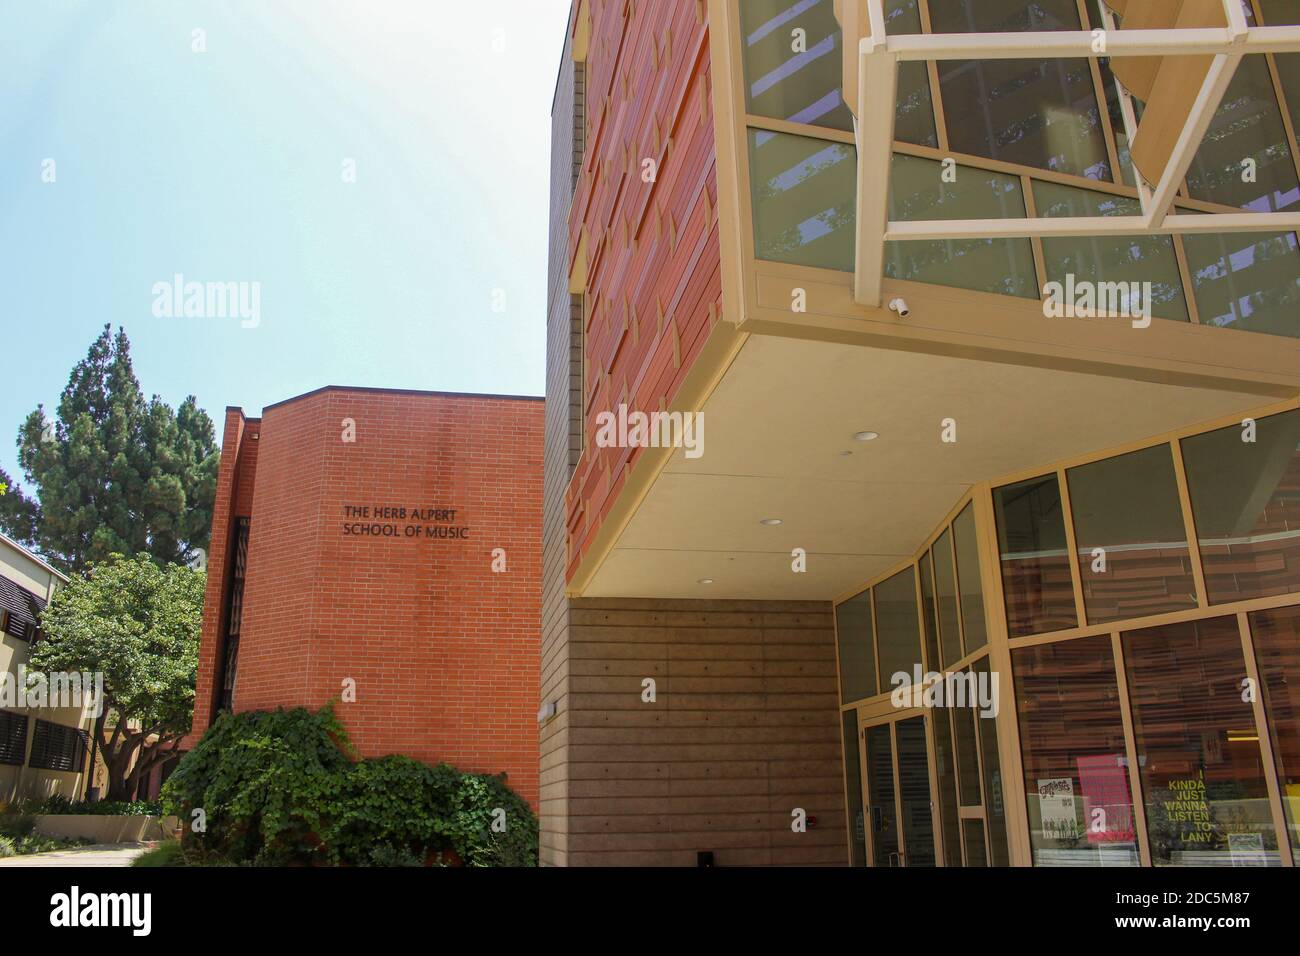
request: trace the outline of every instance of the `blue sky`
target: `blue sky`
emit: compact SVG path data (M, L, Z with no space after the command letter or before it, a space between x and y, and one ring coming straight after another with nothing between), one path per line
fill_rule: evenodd
M257 414L262 406L329 383L541 395L543 388L550 109L569 0L338 0L0 0L0 284L5 342L0 405L0 464L19 480L14 442L20 422L40 401L53 408L73 366L106 321L127 329L141 386L175 406L192 392L218 425L227 404ZM260 283L260 323L247 329L238 317L156 318L152 288L179 273L188 281ZM343 181L348 160L355 162L355 182ZM55 182L42 180L52 158ZM207 50L195 52L197 29Z

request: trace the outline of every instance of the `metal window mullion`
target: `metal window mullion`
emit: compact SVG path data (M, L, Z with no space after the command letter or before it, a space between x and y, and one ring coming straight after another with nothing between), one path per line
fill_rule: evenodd
M1153 866L1148 833L1144 800L1140 777L1141 769L1132 714L1128 682L1120 632L1116 630L1111 633L1112 652L1128 763L1128 775L1135 833L1138 841L1139 857L1142 866L1149 867Z
M1244 611L1236 614L1247 675L1254 687L1252 710L1259 740L1260 752L1281 861L1284 866L1293 867L1295 863L1291 843L1291 837L1283 801L1275 754L1263 701L1264 691L1248 616Z

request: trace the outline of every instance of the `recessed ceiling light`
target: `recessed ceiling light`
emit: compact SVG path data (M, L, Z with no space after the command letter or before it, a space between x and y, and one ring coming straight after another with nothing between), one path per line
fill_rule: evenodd
M777 526L783 523L782 519L776 518L766 518L760 520L759 524L766 526Z
M714 583L714 579L710 578L700 578L697 583L701 584L706 585Z
M860 431L853 436L856 441L864 442L878 439L879 435L876 431Z

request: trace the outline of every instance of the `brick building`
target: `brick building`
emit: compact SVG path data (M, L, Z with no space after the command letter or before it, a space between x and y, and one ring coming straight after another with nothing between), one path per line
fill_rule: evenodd
M537 709L541 506L542 402L530 398L330 387L266 407L261 418L248 418L240 408L227 408L212 531L194 727L196 739L223 708L241 711L303 705L314 708L339 698L338 712L363 756L399 753L476 772L506 772L512 789L537 804Z

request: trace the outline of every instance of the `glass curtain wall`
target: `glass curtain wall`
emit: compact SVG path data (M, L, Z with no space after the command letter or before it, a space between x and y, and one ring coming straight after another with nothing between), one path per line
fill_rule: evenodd
M900 66L889 214L895 220L1130 215L1139 207L1118 91L1107 60L1054 59L912 62ZM738 5L755 256L759 259L850 272L854 269L856 166L852 116L842 92L842 36L831 0L732 0ZM888 277L1038 301L1051 282L1148 283L1153 316L1300 338L1300 244L1289 233L1044 238L1038 264L1029 238L945 240L888 243L885 271ZM1176 200L1184 212L1285 211L1300 205L1300 176L1293 130L1300 112L1300 54L1246 56ZM1101 26L1099 0L1085 0L1083 19L1076 0L886 0L886 23L889 34L1088 30ZM1263 20L1246 4L1252 23L1300 23L1296 0L1262 2ZM1243 157L1256 162L1253 181L1240 175Z

